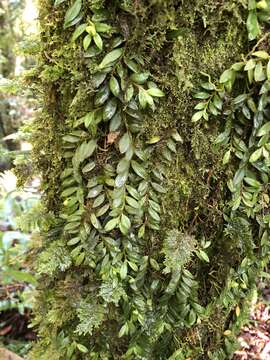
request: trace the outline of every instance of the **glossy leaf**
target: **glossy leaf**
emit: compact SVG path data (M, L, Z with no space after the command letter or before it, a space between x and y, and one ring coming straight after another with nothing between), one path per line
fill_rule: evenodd
M113 94L113 95L117 97L118 96L120 92L120 88L119 84L117 80L114 76L112 76L109 83L110 89Z
M82 4L81 0L75 0L75 1L72 5L67 11L65 16L64 25L65 28L69 26L70 26L71 22L79 15L81 8Z
M145 73L135 73L131 75L130 80L137 84L144 84L147 80L148 79L150 74L147 72Z
M258 21L256 10L250 10L249 13L246 25L247 25L248 34L249 40L253 40L257 38L257 37L260 33L260 27Z
M131 165L136 174L141 177L145 179L147 178L147 173L143 166L138 163L137 161L133 160L131 161Z
M109 100L106 104L103 109L103 120L106 121L110 120L115 114L117 109L117 101L114 97L113 99Z
M75 30L72 36L72 41L75 41L79 36L83 34L85 30L87 25L85 23L80 25L75 29Z
M126 152L127 152L127 151L130 147L131 146L131 142L130 135L126 132L121 138L119 142L119 149L121 154L122 152L122 154Z
M93 39L97 47L101 50L103 49L103 42L101 37L97 32L93 37Z
M157 88L151 88L147 90L147 92L150 96L157 97L163 97L165 96L164 92Z
M105 85L98 91L95 97L95 101L94 99L95 106L100 106L102 105L108 100L110 93L109 87L106 85Z
M270 122L265 123L262 127L261 127L257 133L258 138L259 137L263 136L267 134L269 134L270 130Z
M114 62L120 58L123 52L123 48L119 48L114 50L113 50L105 56L101 63L100 62L99 68L104 68L108 66L110 64Z
M258 149L251 154L253 155L251 155L249 160L251 163L255 162L261 157L262 153L262 148L260 148Z
M105 226L104 230L107 232L111 231L112 230L119 224L119 220L118 218L114 218L114 219L109 220Z
M194 116L193 114L191 121L192 119L192 122L196 122L198 121L203 117L204 111L199 111L195 113L194 112Z

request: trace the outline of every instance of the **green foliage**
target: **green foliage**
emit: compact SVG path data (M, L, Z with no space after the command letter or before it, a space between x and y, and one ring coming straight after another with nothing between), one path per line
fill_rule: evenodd
M0 241L0 258L1 280L1 285L4 293L6 288L13 286L16 291L12 291L6 296L1 296L0 305L0 312L14 308L23 314L26 307L31 309L31 291L36 284L35 278L26 268L26 264L27 252L29 248L29 232L20 232L16 219L23 213L27 212L34 203L38 201L38 197L34 195L15 191L7 192L1 184L0 220L1 224ZM1 180L2 183L12 180L11 174L6 173Z
M164 241L163 248L163 253L165 254L165 258L164 263L166 267L166 271L170 272L176 270L180 268L189 262L193 253L195 249L196 241L193 237L186 234L183 234L177 231L171 230Z
M268 189L269 160L268 145L270 128L269 123L269 114L267 110L269 86L269 54L262 49L251 53L248 57L241 62L233 64L230 68L224 71L220 77L218 84L214 85L209 76L207 82L202 84L202 91L195 93L195 98L202 100L194 109L198 110L193 116L193 121L205 120L210 121L212 117L221 116L225 125L223 132L219 134L215 141L216 146L225 150L223 165L227 166L231 163L237 164L235 171L228 180L228 188L231 193L231 198L227 203L224 215L227 225L224 233L230 238L229 245L233 249L239 249L237 270L231 272L232 279L221 298L225 307L233 302L238 303L254 285L255 277L259 275L269 261L268 222L268 215L266 211L269 202Z
M255 209L262 204L262 181L248 173L243 174L237 161L250 145L241 143L250 130L240 115L240 105L248 100L237 95L258 96L260 90L250 91L247 81L246 59L237 63L222 74L219 82L211 80L233 60L239 61L239 53L247 49L246 21L248 14L245 1L209 2L194 0L190 2L168 1L113 2L97 0L90 3L77 1L56 1L55 6L46 0L40 1L41 41L38 68L32 79L41 96L42 110L32 126L33 158L34 169L42 173L45 205L54 219L42 233L42 242L36 263L40 285L35 304L36 317L35 324L39 326L40 338L31 355L33 359L178 359L191 357L195 359L228 359L235 345L232 338L246 314L242 303L261 269L255 265L258 232L256 214L243 213L237 197L242 190L251 194ZM266 73L266 60L261 53L254 55L254 83L262 83ZM200 77L199 71L210 71L195 98L200 100L193 116L191 92ZM216 115L226 122L226 128L214 145L214 140L221 124L211 120ZM264 157L261 149L247 162L249 169ZM231 199L226 183L233 175L236 183ZM260 123L262 138L268 127L266 120ZM251 143L253 152L266 145ZM237 149L232 133L237 137L242 150ZM219 146L226 146L224 160Z
M261 24L265 23L269 23L270 5L270 4L269 0L249 0L248 3L248 10L249 12L246 24L247 25L248 35L249 40L253 40L259 37L262 33Z

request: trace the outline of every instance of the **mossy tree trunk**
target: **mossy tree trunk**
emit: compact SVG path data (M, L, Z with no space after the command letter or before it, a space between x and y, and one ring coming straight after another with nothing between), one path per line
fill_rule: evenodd
M39 0L41 33L39 64L34 81L41 94L41 110L33 126L34 163L38 172L42 173L45 211L41 245L36 265L40 280L37 292L35 309L40 338L31 355L33 359L187 359L229 359L234 348L235 335L246 316L244 303L253 289L257 269L251 267L242 284L236 270L252 250L243 245L249 232L244 233L240 223L238 236L225 233L226 208L232 197L226 183L238 167L236 160L227 167L223 165L223 151L213 143L224 125L219 121L191 122L195 101L192 95L206 73L215 79L250 50L246 27L248 12L246 1L159 0L79 1L65 1ZM209 99L202 91L196 98ZM211 90L209 76L205 88Z
M15 65L16 57L13 50L17 40L17 35L14 28L16 20L21 11L22 4L16 1L12 2L2 0L0 3L0 78L7 78L9 79L13 77L15 72ZM0 134L1 144L1 152L6 149L9 151L18 150L19 146L12 140L2 140L7 136L15 132L19 127L17 119L12 112L14 113L14 105L13 105L10 97L0 91ZM1 171L12 167L12 163L8 156L0 156L0 165Z

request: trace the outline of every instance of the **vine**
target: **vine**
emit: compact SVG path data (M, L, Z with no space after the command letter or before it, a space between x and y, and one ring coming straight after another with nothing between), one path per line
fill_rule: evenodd
M40 278L35 309L40 338L32 352L32 359L160 359L213 358L220 360L226 356L214 353L214 349L220 348L222 333L226 344L231 342L233 327L227 328L230 317L242 318L243 308L235 307L235 298L245 298L247 281L251 281L255 237L248 219L237 212L237 217L230 217L230 203L225 214L227 225L224 235L230 256L237 242L236 262L219 251L218 241L223 252L222 219L224 187L222 166L216 161L219 157L211 147L209 129L190 125L191 104L190 90L198 80L198 68L207 64L210 70L213 64L219 68L242 51L245 26L242 17L245 7L233 1L222 3L165 1L106 1L56 0L54 7L49 0L40 0L41 37L38 69L32 75L42 93L42 112L35 121L34 150L37 170L43 174L44 201L55 217L49 230L45 228L36 263ZM211 115L225 117L231 94L237 91L235 84L240 83L241 67L238 63L229 74L236 79L231 85L226 81L216 84L208 77L197 97L202 100L192 121L211 121ZM228 147L229 154L224 161L232 168L233 149ZM202 43L201 59L194 54ZM230 51L223 45L230 41ZM222 266L229 259L233 265ZM43 131L48 128L48 135L43 137Z
M168 243L163 252L167 258L173 250L172 246L180 246L177 259L183 257L183 262L170 268L170 264L163 263L159 253L151 252L153 237L160 228L162 208L160 199L166 192L166 168L173 160L178 144L182 139L176 130L172 129L162 139L159 135L146 140L143 132L145 111L154 113L159 99L166 96L151 79L151 74L144 69L144 63L140 56L126 54L125 37L112 25L109 17L102 7L93 8L92 19L82 24L82 2L77 0L67 10L64 21L64 30L76 26L69 39L77 47L82 47L86 57L91 59L92 109L80 117L68 117L66 121L69 131L62 136L65 164L61 175L63 208L58 216L63 222L63 230L60 248L66 243L70 249L71 262L64 253L65 261L64 271L73 264L77 266L88 266L97 280L95 296L89 294L79 302L77 312L78 325L66 349L62 349L63 356L74 357L77 351L84 353L90 352L91 359L98 359L102 348L102 343L97 340L91 342L90 348L76 340L78 336L94 335L95 331L102 331L102 325L106 320L110 306L115 306L115 316L121 326L117 329L119 338L130 336L130 341L123 358L148 358L160 336L172 327L192 326L204 309L198 303L196 282L190 271L183 269L185 265L194 253L204 261L209 261L206 252L188 235L172 231L168 236ZM177 314L171 307L172 302L182 309ZM160 302L154 299L157 293L162 294ZM64 1L56 1L56 7ZM187 253L186 257L181 253L182 249ZM58 260L54 258L56 270ZM171 280L165 274L171 274Z
M217 84L212 81L210 76L204 74L208 81L201 83L201 90L195 94L195 98L201 100L196 106L192 121L197 122L201 120L210 121L211 117L219 117L224 125L223 132L219 134L215 141L215 147L224 149L223 166L236 166L234 174L227 182L231 197L224 211L224 217L226 222L225 237L234 243L234 248L238 248L240 255L237 268L230 272L225 290L221 294L218 303L229 310L234 304L238 304L246 297L246 293L253 291L256 277L261 276L269 261L269 186L270 116L268 108L269 104L270 76L270 56L266 51L260 50L251 53L247 58L240 62L234 64L228 69L223 72ZM234 333L228 330L225 335L231 335ZM227 338L227 348L230 342Z
M260 1L253 0L249 0L248 3L248 16L246 24L248 32L248 37L250 41L257 39L261 34L262 32L262 24L267 23L265 24L269 24L270 5L270 1L268 0L258 0Z

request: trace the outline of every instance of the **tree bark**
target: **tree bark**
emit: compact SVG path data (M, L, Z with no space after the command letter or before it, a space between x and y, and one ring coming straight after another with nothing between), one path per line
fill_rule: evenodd
M234 347L234 337L246 312L242 301L250 296L254 281L248 290L236 296L228 287L232 270L240 264L244 257L228 240L224 231L224 205L231 199L226 183L235 166L226 171L222 164L223 154L213 144L222 127L218 121L201 124L190 122L196 105L192 95L207 72L212 79L219 79L220 74L249 51L245 21L248 15L245 1L146 1L66 1L53 5L51 0L39 0L41 33L39 64L36 70L36 87L40 92L41 111L33 127L33 162L43 178L44 199L50 230L43 232L43 241L35 266L40 277L35 309L40 338L31 355L33 359L218 359L229 359ZM242 310L235 316L235 307L240 305Z

